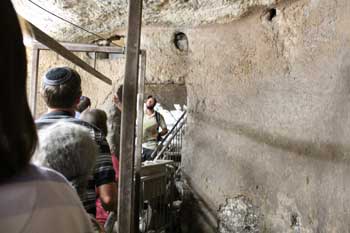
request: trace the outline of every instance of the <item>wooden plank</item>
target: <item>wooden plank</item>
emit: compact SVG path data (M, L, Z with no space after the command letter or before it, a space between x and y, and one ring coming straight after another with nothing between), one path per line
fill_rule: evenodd
M144 85L146 70L146 53L143 49L141 52L141 64L138 82L137 106L137 116L136 125L137 127L136 132L135 165L135 181L134 202L135 206L134 207L134 222L136 223L139 221L140 207L143 207L143 203L142 203L140 198L141 194L141 173L140 175L141 167L141 158L142 148L143 126L144 104Z
M121 47L111 46L101 46L90 44L72 43L60 42L60 44L68 50L72 52L99 52L117 54L123 54L125 53L125 49ZM50 50L50 48L43 44L37 41L33 41L32 44L38 48L42 50Z
M30 105L33 117L35 118L36 112L37 94L38 73L39 63L39 57L40 51L38 48L34 47L33 46L32 55L32 60L31 75L31 79L30 98Z
M110 85L112 85L112 81L104 75L99 72L93 68L88 64L74 54L68 50L63 46L45 33L32 24L30 22L26 21L30 26L34 35L36 40L45 45L60 55L73 63L92 75L106 83Z
M127 41L126 57L125 76L123 90L123 106L122 115L120 161L119 189L118 212L118 233L133 233L138 232L139 225L138 220L134 222L134 200L133 196L134 188L134 163L135 141L136 100L137 98L137 87L139 68L139 58L140 42L142 7L142 0L129 0L128 26Z
M143 49L143 51L141 51L141 63L139 76L138 83L137 105L137 119L136 123L137 127L136 132L136 139L135 160L135 169L136 167L135 173L139 172L141 168L141 159L142 145L143 129L143 125L144 103L144 87L146 72L146 53Z

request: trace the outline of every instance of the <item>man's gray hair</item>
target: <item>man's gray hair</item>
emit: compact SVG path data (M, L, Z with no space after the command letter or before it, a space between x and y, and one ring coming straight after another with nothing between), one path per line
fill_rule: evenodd
M73 123L63 122L59 122L41 130L38 132L39 138L39 145L35 154L32 160L34 164L51 168L57 171L66 177L72 184L77 191L80 197L83 197L87 184L88 178L92 175L92 171L95 164L96 156L98 152L97 147L91 136L86 128Z

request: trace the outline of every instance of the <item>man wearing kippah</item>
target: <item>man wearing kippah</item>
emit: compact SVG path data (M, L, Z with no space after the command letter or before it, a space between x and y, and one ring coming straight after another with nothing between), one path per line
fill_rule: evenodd
M93 173L90 178L88 183L87 192L82 201L87 212L96 217L96 196L95 188L98 190L99 196L103 206L107 211L113 211L117 209L117 186L115 182L115 176L109 147L105 137L99 129L88 123L75 118L75 110L82 94L81 85L81 79L79 74L74 70L68 67L57 67L49 70L44 76L41 91L42 96L48 108L48 112L42 116L36 121L36 125L39 130L59 121L65 121L81 125L87 127L92 137L98 146L99 147L99 151Z

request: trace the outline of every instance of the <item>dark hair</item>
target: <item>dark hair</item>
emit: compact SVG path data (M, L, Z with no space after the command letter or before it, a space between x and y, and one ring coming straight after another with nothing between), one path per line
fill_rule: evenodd
M147 100L151 98L153 98L154 102L155 102L154 105L157 103L157 100L154 96L150 95L148 97L147 95Z
M37 136L35 127L31 113L28 104L26 94L26 82L27 68L26 55L21 31L17 17L13 7L10 1L0 1L0 27L4 32L0 38L0 75L1 79L0 90L0 104L1 108L0 119L0 180L4 181L20 172L28 165L36 146L37 140Z
M51 85L47 83L43 82L42 87L42 95L47 106L53 108L69 108L73 107L77 100L81 95L81 79L79 74L74 70L70 68L66 67L58 67L49 70L45 75L44 79L50 76L56 76L55 79L60 79L67 75L67 72L70 72L70 78L61 84L55 85ZM62 75L62 77L59 76Z
M98 109L87 109L80 115L80 119L89 123L95 126L100 129L105 136L106 136L108 132L107 127L107 115L105 111Z
M119 88L118 88L116 93L118 98L120 102L123 102L122 97L123 99L123 85L120 85Z
M81 96L80 99L80 101L77 106L77 111L81 113L89 107L91 106L91 102L90 98L89 98L85 96Z

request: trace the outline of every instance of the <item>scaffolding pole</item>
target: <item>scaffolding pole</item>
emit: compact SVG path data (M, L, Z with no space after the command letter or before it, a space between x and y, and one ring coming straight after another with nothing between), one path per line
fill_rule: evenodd
M37 94L38 80L38 74L39 60L39 56L40 50L34 46L32 52L32 59L31 76L31 80L30 99L30 105L33 117L35 117L36 113Z
M134 221L134 170L135 136L136 110L139 67L140 39L142 14L142 0L129 0L128 27L127 40L126 57L125 76L123 90L123 104L122 115L120 159L119 190L118 211L118 233L134 233L138 232L138 219Z

